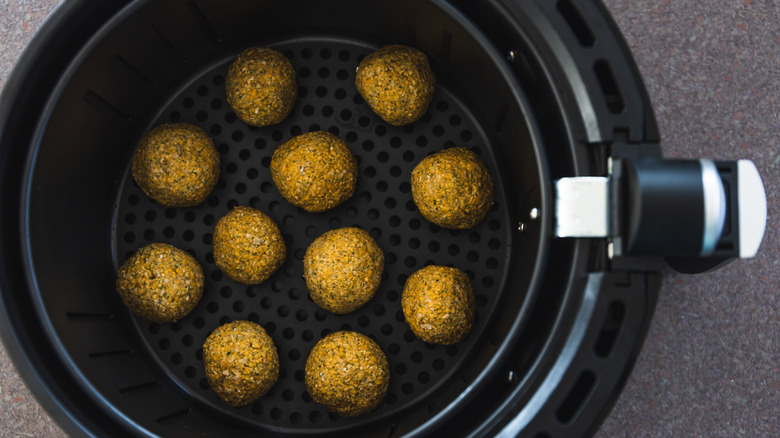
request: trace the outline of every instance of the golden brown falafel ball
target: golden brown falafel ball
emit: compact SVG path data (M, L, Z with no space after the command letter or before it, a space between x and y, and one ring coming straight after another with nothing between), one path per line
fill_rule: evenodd
M304 259L304 277L312 299L318 305L324 309L337 314L343 314L351 312L365 304L373 297L379 286L384 265L384 254L370 235L362 229L350 227L328 231L317 238L307 249Z
M271 171L273 181L284 198L294 205L311 212L324 212L342 203L354 194L357 177L357 161L344 142L338 137L326 131L318 131L303 134L293 138L278 147L272 156Z
M272 339L260 325L250 321L233 321L217 328L208 336L203 346L203 361L207 380L217 396L231 406L239 407L255 401L266 393L278 379L280 366L276 347Z
M291 62L284 55L273 49L260 47L252 47L243 51L229 67L226 79L226 93L227 101L237 116L247 124L259 127L272 125L282 122L292 110L297 94L297 89L294 68Z
M171 207L185 207L198 205L204 201L216 185L220 171L220 159L212 139L200 128L187 123L164 124L154 128L143 137L133 155L131 169L134 180L148 197L163 205Z
M244 284L258 284L270 277L283 263L286 256L286 246L277 224L268 216L262 212L253 208L244 206L237 206L217 222L213 236L214 249L213 254L216 265L230 278Z
M408 278L402 293L402 309L406 320L415 334L425 342L443 345L450 345L461 341L470 332L475 316L475 302L471 281L464 272L456 268L431 265L417 271Z
M353 417L367 413L375 409L382 400L387 392L390 377L388 363L385 355L377 343L367 336L356 332L348 331L339 331L325 336L317 343L308 356L305 367L305 381L308 391L313 399L327 408L346 417Z
M494 185L487 167L474 153L467 149L458 147L444 150L429 156L416 165L412 172L411 185L413 199L423 216L428 220L442 227L456 229L464 229L473 227L483 220L494 201Z
M140 249L119 268L116 283L116 288L122 300L131 312L145 319L160 323L177 321L187 315L197 304L202 296L204 285L204 277L201 265L188 253L171 245L162 243L152 243Z
M419 50L401 45L388 45L370 54L361 61L357 69L355 83L358 91L373 111L389 124L398 126L414 122L423 116L432 100L435 89L435 78L426 55Z

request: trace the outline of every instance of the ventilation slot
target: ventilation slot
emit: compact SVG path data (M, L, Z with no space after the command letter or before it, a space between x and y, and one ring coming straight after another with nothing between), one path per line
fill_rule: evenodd
M85 92L85 101L91 106L103 113L125 122L131 121L131 117L92 91L90 90Z
M66 315L70 321L76 322L80 322L101 321L108 320L113 318L113 314L103 313L96 313L74 312L66 312Z
M191 1L187 3L187 8L190 14L198 25L202 33L214 44L218 44L221 42L221 38L212 24L197 4Z
M559 421L565 424L570 423L577 415L589 397L591 392L595 385L596 381L595 375L590 371L584 371L573 386L569 394L556 412L556 416Z
M148 87L153 88L157 88L153 81L146 76L142 73L134 66L128 61L120 55L116 55L114 59L114 63L116 67L120 70L124 72L138 82Z
M125 350L120 350L106 351L89 353L89 358L97 358L111 356L125 355L129 355L134 354L132 350L127 349Z
M619 333L625 318L625 306L622 302L614 301L609 306L607 312L594 348L596 354L604 359L612 353Z
M604 60L598 60L594 65L594 70L604 96L607 107L610 112L614 114L619 114L624 110L625 104L614 75L608 62Z
M168 424L176 422L180 418L187 415L191 412L191 408L185 408L180 410L179 410L158 418L156 420L157 423Z
M148 382L127 387L119 389L119 393L123 394L132 393L136 392L155 387L159 384L156 380L151 382Z
M557 8L571 29L582 46L587 47L592 47L595 42L595 37L592 31L582 16L578 9L567 0L562 0L557 3Z
M168 37L165 36L156 26L152 25L151 27L154 32L158 35L161 40L165 43L164 46L169 54L177 58L181 62L187 62L187 58L182 54L182 52L175 47Z

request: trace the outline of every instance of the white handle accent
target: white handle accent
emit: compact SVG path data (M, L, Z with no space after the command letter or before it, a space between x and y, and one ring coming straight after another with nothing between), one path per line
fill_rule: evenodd
M761 244L765 231L767 216L766 193L759 173L754 163L749 160L738 160L737 166L738 204L739 212L739 252L740 258L750 258L756 255Z

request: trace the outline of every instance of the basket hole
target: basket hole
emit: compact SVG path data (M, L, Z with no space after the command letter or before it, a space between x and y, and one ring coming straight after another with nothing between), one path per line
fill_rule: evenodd
M598 356L605 358L611 355L624 320L626 312L624 303L617 301L613 301L609 306L601 327L601 331L595 343L594 350Z
M592 31L578 9L569 0L560 0L557 5L558 10L565 20L581 45L585 47L592 47L595 42L595 37Z
M397 261L397 257L395 253L387 253L385 256L385 264L388 265L393 265Z
M556 417L561 423L566 424L570 423L577 415L585 404L589 397L595 387L596 381L596 377L594 373L588 370L584 370L580 375L567 396L556 412Z
M607 108L611 114L619 114L623 112L625 108L624 101L610 64L605 60L602 59L595 62L594 66L594 70L604 96Z

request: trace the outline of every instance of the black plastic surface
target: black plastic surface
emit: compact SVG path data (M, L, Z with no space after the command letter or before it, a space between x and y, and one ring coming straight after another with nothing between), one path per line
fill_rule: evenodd
M737 161L716 161L715 164L725 191L727 201L726 218L722 234L713 253L707 257L667 257L666 262L675 270L682 273L692 274L701 273L716 269L731 261L739 258L739 210Z
M367 16L364 2L341 2L324 9L320 2L307 2L307 14L291 13L299 6L280 1L271 9L255 2L217 2L152 1L133 3L104 28L68 69L41 120L39 143L32 154L26 189L25 236L38 314L61 362L106 416L141 435L189 436L191 430L220 435L314 433L392 436L422 429L431 434L442 424L430 421L434 415L453 415L467 406L457 401L492 375L527 318L543 263L551 215L549 186L534 124L503 60L463 18L442 3L387 2ZM200 124L216 137L223 159L223 178L213 198L194 211L162 209L153 205L128 182L127 167L135 143L153 123L172 119ZM327 331L348 327L373 334L389 354L394 372L387 403L372 415L352 420L334 419L306 397L299 375L309 347ZM143 243L161 239L192 250L206 266L210 284L197 313L173 326L135 325L113 290L116 265ZM374 234L388 255L388 275L377 299L353 315L337 317L319 311L306 298L298 264L308 242L331 227L359 224ZM318 128L339 131L361 160L358 194L329 214L308 216L278 198L266 172L273 146L298 133ZM457 144L473 147L485 158L500 189L495 212L474 231L452 232L431 227L413 208L407 182L410 168L427 153ZM239 411L225 407L203 384L197 347L220 322L241 317L265 322L279 344L286 373L268 399ZM418 47L429 53L441 87L427 117L408 128L394 128L381 123L355 95L351 82L358 55L383 44L401 42ZM404 276L428 263L455 264L474 275L480 320L468 342L455 347L427 347L412 337L400 319L397 302ZM303 88L290 123L262 130L251 129L234 118L221 97L226 63L237 51L254 44L279 45L294 60ZM288 264L261 288L243 288L224 279L208 258L209 229L230 206L240 203L258 206L276 218L291 243ZM515 241L516 220L532 208L541 208L542 216ZM263 17L263 23L246 24L247 16Z
M147 338L142 338L113 292L114 254L121 260L131 248L117 254L109 239L128 216L111 216L123 199L117 197L134 144L155 119L171 118L163 110L194 89L192 110L198 124L198 87L191 82L249 44L281 42L314 35L371 46L399 42L418 46L430 54L442 82L474 118L484 137L503 170L501 180L507 199L507 233L513 235L501 312L496 312L480 341L480 348L436 394L384 421L378 419L350 432L359 436L494 434L501 431L538 437L590 435L612 405L641 344L646 326L615 333L610 324L619 324L620 311L608 301L599 300L589 318L575 319L583 305L585 272L605 268L598 255L604 246L589 242L548 241L552 219L548 172L554 177L603 173L603 154L612 139L628 142L657 141L657 130L640 79L614 24L597 1L554 2L513 0L485 2L455 1L458 12L439 2L272 2L203 0L134 2L92 42L85 44L82 56L62 78L58 92L41 121L41 142L34 157L37 177L29 181L34 261L39 307L19 309L28 325L14 327L35 341L46 357L28 362L35 368L45 359L63 380L38 394L45 399L70 400L62 409L74 420L68 429L115 437L127 430L139 435L190 436L197 433L218 436L258 435L254 421L235 421L233 413L225 415L200 396L209 391L191 387L181 348L193 353L182 331L171 326L168 348L161 327L139 326ZM616 381L599 389L600 398L569 396L586 366L600 379L600 371L587 358L574 368L555 365L573 331L586 328L600 350L618 358L607 369L620 373ZM162 208L154 220L168 221L182 247L196 241L186 212L170 220ZM211 319L221 319L224 306L209 313L211 296L229 301L228 314L245 291L234 289L226 299L220 291L209 290L202 304ZM648 293L648 304L632 313L633 300L625 301L625 313L649 320L658 284L650 281L637 298ZM520 429L506 428L517 415L531 411L537 420ZM566 373L558 389L541 386L549 374ZM518 107L517 81L531 98L530 106ZM262 429L265 436L282 436L291 431ZM557 393L554 404L533 396ZM61 67L52 69L50 81L60 79ZM95 2L72 0L88 11ZM136 216L135 226L146 220L146 211ZM535 221L528 213L535 207L541 214ZM139 245L150 225L131 243ZM72 7L65 18L77 23ZM522 220L525 232L515 231ZM372 203L382 199L372 192ZM584 399L588 409L577 409ZM306 303L304 292L296 302ZM514 78L503 76L510 68Z
M311 433L373 421L419 404L430 393L453 378L486 336L485 327L499 309L509 267L509 250L512 244L506 196L502 186L496 186L495 203L485 220L471 230L447 230L431 224L420 215L411 198L410 171L426 155L448 147L466 145L484 160L494 176L499 177L497 158L471 113L443 86L439 87L429 111L419 122L403 127L388 126L368 108L353 86L355 65L374 48L353 41L313 37L271 44L295 64L299 92L293 112L279 125L258 129L239 121L225 101L224 80L230 60L208 71L174 99L154 124L184 121L204 128L214 139L221 156L221 177L214 192L203 205L192 208L165 208L146 197L126 172L116 212L116 252L119 265L141 245L162 241L190 251L202 264L207 278L205 295L193 312L176 324L154 324L134 317L135 324L167 374L192 397L229 416L264 427ZM387 354L391 370L390 391L378 410L356 419L345 419L312 402L303 383L303 369L309 350L327 333L342 329L358 331L372 336ZM309 244L325 231L346 226L357 226L369 231L387 256L380 290L368 304L346 315L333 315L312 303L302 277L303 256ZM356 195L338 207L322 214L311 214L295 207L282 198L271 179L269 164L275 148L297 134L326 129L345 140L360 164ZM219 401L208 386L203 369L201 345L209 333L223 323L247 318L264 326L278 347L282 376L266 396L246 407L234 409ZM412 334L401 312L400 295L408 275L429 263L459 267L471 277L476 292L477 320L466 341L448 347L425 344ZM247 287L225 277L215 265L212 253L212 234L215 222L235 205L248 205L268 213L279 225L287 243L288 257L278 272L260 285Z
M697 160L665 160L648 158L637 160L621 160L614 165L623 165L623 200L624 212L623 227L627 254L674 256L693 256L701 254L704 229L704 192L701 165Z

